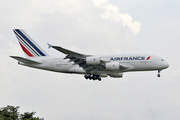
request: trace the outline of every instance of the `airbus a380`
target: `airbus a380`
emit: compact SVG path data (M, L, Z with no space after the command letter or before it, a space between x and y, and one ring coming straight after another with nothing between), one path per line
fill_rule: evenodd
M87 79L93 80L97 80L101 81L101 78L111 76L109 77L119 78L123 77L123 73L125 72L138 71L152 71L156 70L158 71L158 75L156 76L160 77L160 71L169 67L169 64L163 59L157 56L149 54L128 54L106 55L88 55L75 52L58 46L54 46L49 44L49 48L53 48L60 52L65 54L65 56L59 57L53 57L48 55L31 37L27 35L25 31L20 29L14 29L13 31L15 34L21 47L24 52L26 56L26 58L21 57L17 56L9 56L11 57L17 60L18 60L18 64L30 67L46 70L57 72L66 73L82 74Z

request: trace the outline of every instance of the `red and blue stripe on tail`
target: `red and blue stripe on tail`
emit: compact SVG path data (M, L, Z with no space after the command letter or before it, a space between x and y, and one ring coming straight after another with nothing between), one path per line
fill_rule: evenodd
M39 47L37 43L36 45L36 42L27 34L26 33L24 30L19 29L15 29L13 30L17 38L22 49L27 57L37 57L48 56L46 52L40 47Z

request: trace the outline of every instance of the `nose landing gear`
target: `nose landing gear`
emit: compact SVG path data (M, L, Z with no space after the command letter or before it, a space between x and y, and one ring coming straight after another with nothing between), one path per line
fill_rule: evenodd
M158 74L157 77L160 77L160 71L162 70L158 70Z
M92 75L90 74L86 75L84 75L85 79L90 79L88 80L94 79L92 80L97 80L101 81L101 79L99 75L95 74Z

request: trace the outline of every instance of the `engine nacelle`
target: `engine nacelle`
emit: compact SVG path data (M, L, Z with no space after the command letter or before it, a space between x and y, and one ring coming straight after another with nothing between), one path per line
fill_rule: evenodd
M86 64L93 65L97 65L101 63L100 58L101 57L96 57L92 56L94 57L86 57Z
M108 75L111 77L116 78L122 78L123 77L123 73L113 73Z
M120 68L120 63L118 62L109 62L111 63L106 63L105 66L106 69L109 70L119 70Z

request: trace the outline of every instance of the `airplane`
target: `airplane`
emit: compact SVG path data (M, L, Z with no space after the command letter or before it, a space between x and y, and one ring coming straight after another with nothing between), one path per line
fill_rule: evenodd
M122 54L112 55L114 54L106 55L88 55L75 52L58 46L55 46L48 44L49 48L53 48L58 51L66 55L64 56L58 57L54 57L50 56L22 29L12 29L15 34L21 47L25 54L26 58L21 57L17 56L9 56L14 59L18 60L18 64L34 68L40 69L57 72L64 73L76 74L80 74L84 75L85 79L93 80L97 80L101 81L102 76L103 77L107 77L109 76L115 78L122 78L124 72L146 71L153 71L157 70L158 72L157 76L160 77L160 71L169 67L169 64L163 59L157 56L150 54Z

